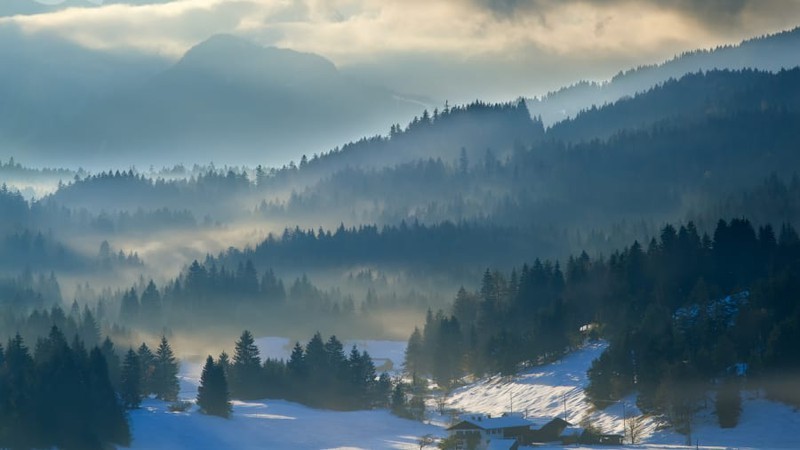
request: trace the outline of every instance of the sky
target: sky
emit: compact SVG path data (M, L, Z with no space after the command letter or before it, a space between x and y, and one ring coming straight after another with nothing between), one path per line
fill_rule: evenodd
M13 26L31 34L44 34L103 51L153 54L176 60L190 47L217 33L232 33L262 44L315 53L330 59L344 72L391 88L400 93L461 102L477 98L501 101L523 96L534 96L583 79L603 80L628 67L659 62L683 51L733 43L751 37L800 26L800 0L346 0L1 0L0 26Z

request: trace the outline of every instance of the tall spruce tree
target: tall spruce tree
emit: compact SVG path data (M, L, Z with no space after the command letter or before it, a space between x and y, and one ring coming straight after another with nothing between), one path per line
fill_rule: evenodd
M142 293L140 304L140 313L141 323L151 329L158 327L162 324L162 320L161 316L162 306L160 294L154 282L151 279Z
M226 351L222 351L218 358L217 364L222 368L226 378L226 380L230 381L230 364L231 366L230 358Z
M90 400L91 421L89 427L96 436L87 442L92 444L96 442L100 444L96 448L106 448L108 443L124 446L129 446L131 441L131 434L124 410L118 401L110 380L105 359L101 351L95 347L89 355L89 382L87 396ZM82 448L90 448L93 446L85 446Z
M218 364L214 363L213 358L209 355L207 359L201 375L200 384L198 389L197 404L203 412L210 415L214 415L226 418L230 416L232 409L227 383L223 368Z
M233 360L230 369L232 381L231 386L232 395L236 398L243 399L256 399L263 395L263 390L260 384L261 372L261 361L258 348L255 344L253 336L249 331L245 330L235 345L235 350Z
M115 349L114 344L108 336L101 345L100 349L106 361L110 380L111 380L112 386L118 387L120 382L121 368L120 358Z
M37 430L34 420L35 409L33 395L35 387L34 382L36 373L33 359L21 336L18 332L7 344L5 354L5 368L0 372L7 395L0 400L7 408L0 421L0 448L26 448L31 447L36 443L33 438Z
M404 369L406 373L411 375L423 371L421 366L424 352L422 335L418 327L415 327L413 332L409 338L405 352L404 365Z
M96 319L86 304L84 308L79 331L80 337L86 347L91 348L97 346L100 342L100 329Z
M155 356L153 379L153 386L156 397L165 401L173 401L177 400L179 389L179 382L178 378L179 364L173 353L168 341L163 335Z
M392 413L401 417L408 417L408 407L406 393L407 388L405 384L399 381L395 386L392 392L390 406Z
M141 378L141 371L138 354L131 348L127 352L123 362L121 378L120 395L124 406L129 409L135 409L139 407L142 399Z
M120 310L120 318L123 323L130 324L138 324L140 317L140 305L138 296L135 290L132 288L124 293L122 300Z
M140 376L140 388L143 398L155 393L154 384L153 384L155 369L155 356L147 345L146 343L142 343L136 352L139 360Z

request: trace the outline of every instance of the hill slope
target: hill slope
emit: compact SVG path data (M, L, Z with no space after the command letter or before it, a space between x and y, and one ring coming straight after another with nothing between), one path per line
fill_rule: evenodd
M607 347L606 342L590 343L556 362L526 370L510 378L496 376L483 379L457 390L448 398L447 407L467 412L497 415L509 411L513 400L513 410L526 413L528 417L563 418L576 425L591 424L606 433L623 434L623 413L627 420L640 414L635 406L636 396L627 398L600 411L595 411L583 393L587 383L586 372L592 363ZM738 427L731 429L721 429L713 412L713 401L708 401L708 407L700 410L694 420L693 443L698 439L701 447L770 448L797 448L800 444L800 438L785 431L800 428L800 413L789 406L761 398L756 391L744 394L742 415ZM640 442L649 448L659 448L683 446L687 438L669 428L660 429L658 420L648 416L643 422Z
M688 73L718 69L730 69L735 70L749 68L771 71L777 71L783 68L792 68L800 65L800 53L796 51L800 44L800 27L794 29L771 35L754 38L733 46L726 46L708 50L699 50L682 54L662 64L638 67L625 72L621 72L606 83L581 82L548 94L541 98L528 100L528 105L533 116L541 116L544 123L548 126L567 118L573 117L581 110L614 102L623 97L635 95L672 78L677 79Z

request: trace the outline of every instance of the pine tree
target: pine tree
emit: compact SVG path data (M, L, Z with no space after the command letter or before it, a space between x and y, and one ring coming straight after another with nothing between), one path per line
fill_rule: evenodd
M140 313L141 323L148 326L152 329L158 326L162 323L161 314L162 306L160 294L154 282L151 279L142 294L140 304L141 302Z
M89 409L91 416L89 427L93 434L98 435L95 439L101 443L110 443L128 447L131 441L131 434L122 405L119 404L115 393L110 381L105 359L101 351L95 347L89 355L89 378L88 391ZM106 447L99 444L98 448Z
M405 352L404 370L407 374L422 373L422 364L423 344L422 335L418 327L415 327L413 332L410 337Z
M231 363L228 353L224 351L219 355L217 364L221 367L225 375L226 380L230 380L230 367Z
M287 368L292 379L297 380L305 379L308 375L308 368L305 359L303 347L301 346L299 342L296 342L287 364Z
M198 389L197 404L203 412L210 415L214 415L226 418L230 416L232 409L230 401L227 383L223 369L219 364L215 364L210 354L207 359L201 375L200 384Z
M129 409L137 409L141 402L142 396L142 392L140 383L141 379L141 370L137 353L131 347L125 356L122 368L120 392L120 396L125 407Z
M392 389L392 385L390 376L386 372L382 372L377 382L375 389L374 401L374 405L381 408L388 406L389 399Z
M5 352L5 369L2 374L4 379L3 383L8 396L3 396L2 400L9 409L0 422L3 434L0 447L17 448L28 448L33 446L31 431L37 431L31 428L34 409L33 403L34 377L34 361L21 336L18 332L7 344Z
M404 383L398 382L395 386L392 392L391 401L391 411L396 415L402 417L407 417L408 413L408 407L406 397L406 387Z
M310 375L317 377L325 373L327 367L328 359L325 350L325 345L319 332L317 332L307 344L305 350L305 363Z
M347 366L347 361L344 350L343 344L335 336L331 336L324 346L324 348L327 358L327 366L334 376L342 376Z
M123 295L120 311L120 319L127 324L137 324L140 317L140 306L138 296L135 290L132 288Z
M115 350L114 345L110 338L106 337L101 346L100 349L107 364L107 368L110 380L111 380L112 386L118 387L120 382L121 368L120 359Z
M155 392L153 380L155 369L155 357L152 352L146 344L147 343L142 343L137 352L139 362L140 374L140 389L144 398Z
M157 398L166 401L173 401L177 400L179 389L179 381L177 376L179 371L179 365L165 336L163 335L155 356L153 379L153 387Z
M85 304L80 327L80 337L88 348L92 348L98 345L100 341L100 330L97 321L89 308Z
M260 397L263 391L260 385L261 365L261 361L258 348L255 344L252 334L246 329L235 344L235 350L232 364L230 369L232 377L231 384L232 395L236 398L243 399L256 399Z

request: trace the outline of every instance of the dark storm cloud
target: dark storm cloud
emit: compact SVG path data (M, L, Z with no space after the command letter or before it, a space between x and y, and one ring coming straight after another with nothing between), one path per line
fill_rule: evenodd
M734 24L742 18L742 14L746 11L754 11L757 16L760 12L765 15L778 12L785 6L797 5L798 0L641 0L637 1L629 0L471 0L477 4L492 11L496 16L510 19L518 15L525 15L533 13L543 13L549 10L560 7L568 3L587 3L602 6L613 6L623 8L627 4L639 4L648 3L654 7L676 11L685 16L711 26L722 26Z

